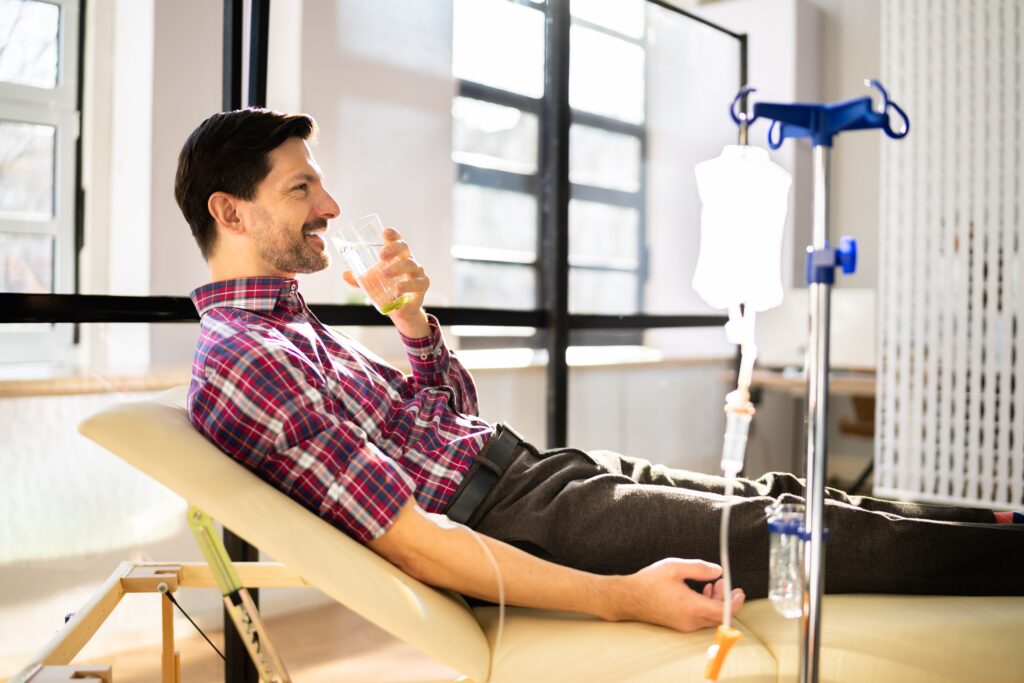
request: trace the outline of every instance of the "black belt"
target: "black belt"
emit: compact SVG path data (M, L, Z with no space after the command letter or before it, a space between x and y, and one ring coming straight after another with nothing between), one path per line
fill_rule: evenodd
M524 448L524 440L507 425L498 424L494 435L486 442L445 512L450 519L461 524L466 524L484 498L489 493L508 467Z

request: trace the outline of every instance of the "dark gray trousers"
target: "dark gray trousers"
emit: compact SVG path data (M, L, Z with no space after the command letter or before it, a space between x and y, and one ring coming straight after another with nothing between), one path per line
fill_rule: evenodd
M467 522L472 528L553 562L601 574L628 574L668 556L719 562L720 513L725 503L724 479L660 466L605 451L555 450L540 452L528 445L509 467ZM1024 595L1024 526L995 524L991 510L893 502L826 489L826 524L831 537L826 547L825 590L830 593L877 593L995 595ZM738 479L730 519L730 557L733 585L744 589L750 599L767 596L769 543L764 509L777 501L803 503L804 481L789 474L772 473L755 480Z

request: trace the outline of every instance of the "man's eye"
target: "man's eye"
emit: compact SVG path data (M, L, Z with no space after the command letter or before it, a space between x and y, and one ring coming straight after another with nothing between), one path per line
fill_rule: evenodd
M304 183L294 187L293 190L298 190L304 192L308 191L308 184Z

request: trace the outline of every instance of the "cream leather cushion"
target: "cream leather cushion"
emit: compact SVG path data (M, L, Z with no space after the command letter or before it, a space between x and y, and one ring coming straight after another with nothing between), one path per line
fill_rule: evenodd
M296 503L223 454L190 425L185 410L185 387L179 387L150 400L112 405L81 423L79 431L201 508L243 538L294 570L311 584L385 630L476 681L486 682L496 621L492 609L478 612L487 634L465 602L415 580ZM595 682L700 680L707 648L713 641L713 630L684 635L663 628L639 624L611 624L585 616L520 609L508 609L504 636L495 665L493 681L590 681ZM743 676L727 680L774 683L777 671L771 655L750 636L736 646L724 670L743 672Z
M971 597L871 595L830 595L823 600L821 663L819 671L821 683L856 681L915 683L1024 683L1024 597ZM743 607L740 620L771 652L778 663L780 683L797 681L801 638L799 620L787 620L778 615L767 601L759 600Z
M512 611L514 616L507 620L494 667L492 683L565 683L579 681L606 681L610 682L661 681L672 683L702 681L707 649L714 641L714 629L708 629L692 634L682 635L661 627L637 623L608 623L584 615L518 608ZM777 669L774 659L762 644L741 624L733 622L745 635L732 649L719 676L722 683L777 683ZM474 610L493 646L497 629L497 608L489 607Z

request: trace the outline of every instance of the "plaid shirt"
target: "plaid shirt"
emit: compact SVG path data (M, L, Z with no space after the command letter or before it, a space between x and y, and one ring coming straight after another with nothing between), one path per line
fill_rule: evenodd
M220 449L334 525L362 542L377 538L389 528L400 509L413 496L426 511L442 512L493 428L478 416L475 388L471 376L445 346L436 318L429 316L432 336L421 339L403 338L413 375L405 376L353 340L325 327L307 307L294 280L270 276L214 282L197 288L189 295L202 318L188 398L190 422Z

